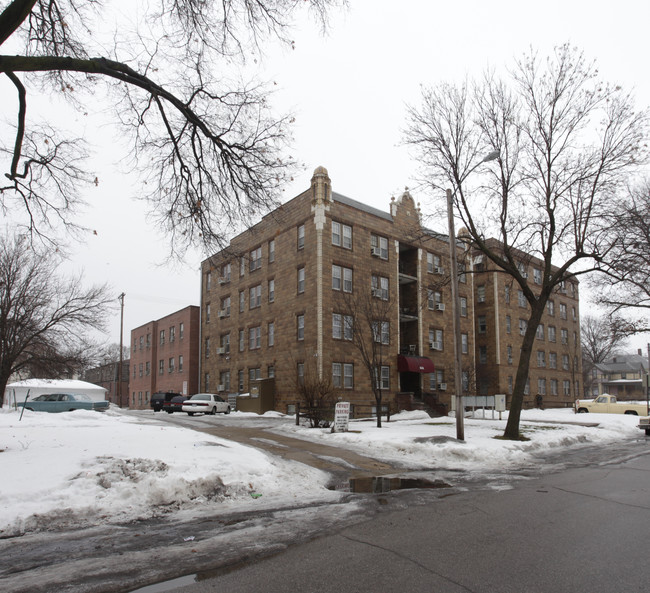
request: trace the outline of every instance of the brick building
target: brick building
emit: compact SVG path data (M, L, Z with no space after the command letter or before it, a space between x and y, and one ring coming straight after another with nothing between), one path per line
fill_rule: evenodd
M116 405L120 405L120 396L125 403L127 402L129 395L130 360L126 359L122 363L121 380L120 377L120 362L112 362L84 371L81 378L85 381L98 385L107 389L106 399ZM117 388L121 382L121 389Z
M129 386L130 400L128 404L132 409L148 409L151 394L160 391L173 391L190 395L198 392L199 358L200 310L198 306L189 306L157 320L149 322L131 331L131 365Z
M328 377L339 397L355 405L355 415L366 415L375 411L371 379L353 335L363 321L369 322L368 341L382 345L382 360L375 372L392 410L424 404L449 406L454 383L454 349L448 237L422 227L419 209L408 192L391 201L389 212L380 211L332 191L327 171L320 166L314 173L310 188L263 218L261 222L232 240L229 247L202 262L200 388L205 391L250 392L259 378L275 378L275 410L291 411L297 399L297 381ZM505 323L505 306L497 307L505 293L487 268L474 270L459 243L459 261L467 261L459 283L464 382L469 392L506 393L511 369L505 354L508 344L512 345L512 363L516 365L517 331L499 344L490 361L478 363L494 348L485 338L495 335L496 322ZM479 307L484 318L492 317L492 332L483 331L477 316ZM368 301L373 315L380 310L375 304L386 303L380 318L363 319ZM577 309L577 292L571 299ZM480 300L490 290L490 299Z
M479 395L505 393L509 397L512 393L519 357L520 347L530 313L530 307L519 287L510 276L500 272L496 265L481 254L475 254L472 261L476 323L476 390ZM565 282L550 298L538 329L530 362L528 381L524 401L524 406L571 406L581 395L580 381L582 360L580 342L579 301L578 281L573 278ZM542 283L543 262L522 252L518 252L518 268L533 290ZM499 249L499 241L491 239L486 242L494 251Z

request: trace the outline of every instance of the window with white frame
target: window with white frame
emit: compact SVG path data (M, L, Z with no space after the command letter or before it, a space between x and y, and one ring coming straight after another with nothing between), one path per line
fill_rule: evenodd
M565 345L568 344L568 330L566 329L561 329L561 343Z
M508 364L512 364L513 362L513 358L512 354L513 350L511 345L507 345L507 362Z
M564 380L563 383L563 394L566 396L570 395L570 381L568 380Z
M563 370L569 370L569 357L567 354L563 354L562 357L562 366Z
M332 220L332 244L341 247L348 249L352 249L352 227Z
M542 285L542 272L540 269L534 268L533 271L533 275L534 283L538 285Z
M257 285L250 288L249 291L249 309L257 308L261 306L261 285Z
M544 378L538 378L538 394L541 395L546 395L546 379Z
M460 313L461 317L467 317L468 313L467 302L468 302L466 297L460 297Z
M239 331L239 352L244 352L245 350L245 341L246 343L245 334L245 330L241 329Z
M469 350L468 334L462 332L461 337L461 350L463 354L468 354Z
M222 385L225 392L229 392L230 390L230 372L228 371L223 371L221 372L220 373L220 385Z
M273 263L275 260L275 240L273 239L268 242L268 259L269 263Z
M384 300L388 300L389 296L389 279L386 277L375 275L371 275L371 288L372 296Z
M259 349L261 346L261 326L257 326L255 327L249 328L249 350Z
M483 345L479 347L479 363L484 364L488 363L487 362L487 346Z
M222 334L220 337L220 345L223 350L224 355L225 354L229 354L230 352L230 333L225 333L227 334Z
M443 272L441 262L441 257L438 255L433 253L427 252L426 256L427 258L427 272L433 274L442 274Z
M553 300L548 300L547 303L547 311L548 315L553 316L555 315L555 304Z
M245 290L244 292L243 290L239 292L239 309L240 313L244 311L245 307Z
M545 338L545 331L544 324L540 323L537 328L536 333L536 338L543 341Z
M179 355L178 360L178 371L179 373L183 371L184 359L183 355Z
M304 314L300 314L298 315L297 316L297 339L300 341L304 340L305 319Z
M297 271L297 291L299 294L304 293L305 289L305 269L304 267L300 267Z
M481 286L477 286L477 299L478 303L485 303L486 301L486 289L485 285L479 285Z
M262 247L258 247L250 252L249 257L250 257L249 264L249 270L252 272L256 270L261 268L262 262Z
M520 335L525 335L525 334L527 330L527 324L528 324L527 320L523 319L519 319L519 331Z
M204 353L205 351L205 356L207 359L210 355L210 339L208 336L205 340L204 345L205 343Z
M371 254L382 259L388 259L388 239L385 237L373 234L371 234Z
M551 379L550 382L550 391L551 395L556 396L558 395L558 380L556 379Z
M553 352L549 352L549 368L553 369L557 369L557 353Z
M390 323L387 321L373 321L372 326L373 338L376 343L380 343L386 345L390 344Z
M299 225L297 228L297 249L299 250L304 248L305 240L305 228L304 223L303 225Z
M510 334L511 332L511 317L510 315L506 315L505 319L506 329L506 333Z
M160 340L160 345L164 345L165 341L165 330L160 330L159 336Z
M350 293L352 292L353 282L353 278L352 269L343 267L336 265L332 265L332 289Z
M437 305L441 304L442 300L442 296L441 292L431 289L427 289L427 305L429 310L434 310L438 308Z
M374 376L376 385L379 389L384 390L390 390L390 366L381 366L379 374L377 371L377 367L374 368Z
M159 375L163 375L164 373L164 361L165 360L161 359L159 361ZM134 368L134 373L135 371L135 366Z
M221 307L219 316L222 317L230 317L231 311L231 300L230 296L222 298L221 301Z
M175 326L171 326L169 329L169 341L170 343L175 341Z
M206 291L210 291L211 289L212 279L212 275L210 270L206 275Z
M429 338L430 348L434 350L443 350L443 338L444 334L442 329L429 328Z
M563 303L560 303L560 318L566 320L567 318L567 305Z
M526 308L527 306L527 301L524 293L522 290L518 290L518 306L522 308Z
M487 320L485 315L480 315L477 317L478 327L478 333L481 334L486 334L487 332Z
M267 329L268 333L268 346L270 347L274 346L274 322L269 322L268 325Z
M548 341L551 342L556 342L556 328L553 326L548 326Z
M169 360L169 373L173 373L175 369L175 361L174 357L170 357Z
M545 368L546 366L546 355L545 351L541 350L537 351L537 366L541 368Z
M275 280L271 278L268 282L268 298L269 302L274 302L275 292Z

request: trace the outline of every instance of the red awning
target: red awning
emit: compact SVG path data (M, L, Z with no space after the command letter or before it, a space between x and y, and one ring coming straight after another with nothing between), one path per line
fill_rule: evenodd
M431 373L435 372L434 364L429 358L423 357L398 355L398 372Z

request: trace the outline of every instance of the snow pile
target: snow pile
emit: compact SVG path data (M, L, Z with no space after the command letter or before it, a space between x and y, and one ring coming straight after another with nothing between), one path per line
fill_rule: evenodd
M268 455L256 449L201 433L115 412L100 413L82 410L68 413L51 414L25 411L21 422L19 412L4 410L0 413L0 470L2 477L0 492L0 537L44 529L59 529L72 526L122 522L158 516L180 509L191 509L210 504L214 511L231 509L244 510L250 505L260 506L265 503L291 503L296 497L302 500L339 496L325 489L329 477L326 473L300 464L293 464ZM262 492L265 501L255 499Z
M299 463L286 461L250 447L159 421L151 411L125 412L114 410L103 413L80 411L52 414L25 411L21 422L20 411L0 410L0 537L41 530L126 522L181 512L218 514L341 499L342 494L326 489L330 475ZM350 422L350 432L333 434L327 429L311 429L293 424L295 419L272 412L263 416L265 429L352 450L400 467L422 470L460 470L487 475L494 471L538 464L535 455L543 450L564 448L583 443L605 443L643 436L635 416L596 414L574 414L571 409L523 411L520 431L529 440L516 442L500 440L506 420L492 419L490 411L484 418L465 418L465 442L457 441L455 418L431 418L422 412L403 412L377 430L375 420ZM260 415L234 413L219 421L246 426L260 422Z
M531 462L534 454L542 450L566 447L584 443L602 443L618 441L629 436L643 436L638 427L638 417L630 415L606 414L574 414L572 409L536 410L522 410L520 430L526 441L506 441L498 438L503 434L508 413L503 414L503 420L494 419L488 410L483 418L464 418L465 441L456 440L456 421L454 417L431 418L423 411L404 412L391 416L391 423L383 421L381 430L376 428L376 420L350 421L349 432L331 434L329 429L315 429L287 424L280 429L302 439L320 441L329 444L352 449L359 453L414 469L429 468L471 470L479 472L512 467L521 467ZM479 410L477 416L484 414Z

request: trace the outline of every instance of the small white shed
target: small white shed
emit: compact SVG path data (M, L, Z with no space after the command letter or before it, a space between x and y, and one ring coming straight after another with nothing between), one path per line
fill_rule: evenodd
M15 382L7 385L4 396L3 405L14 405L15 402L20 402L24 401L28 391L30 399L42 394L49 393L82 393L87 395L94 401L102 401L106 400L107 389L94 384L78 380L27 379L27 380Z

